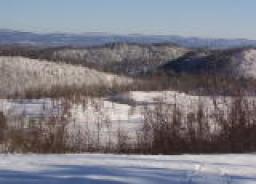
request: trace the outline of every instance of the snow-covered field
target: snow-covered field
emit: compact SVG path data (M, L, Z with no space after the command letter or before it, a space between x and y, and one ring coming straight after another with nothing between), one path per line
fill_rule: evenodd
M141 120L141 116L138 114L141 114L145 106L152 106L163 103L163 104L172 105L176 104L179 107L186 111L191 111L198 106L198 102L205 107L209 111L214 108L214 104L222 108L231 102L231 97L206 97L192 96L184 93L180 93L175 91L154 91L150 92L138 91L133 91L111 97L101 98L86 98L84 102L73 104L70 110L73 118L80 121L88 118L93 119L102 112L106 116L112 121L137 121ZM0 111L2 111L8 116L20 116L24 115L27 117L35 117L46 116L59 110L62 104L61 101L56 100L52 99L38 99L32 100L20 99L10 100L0 100ZM251 99L254 100L253 96Z
M98 132L98 128L100 127L100 134L104 137L111 132L114 140L115 135L120 129L126 133L132 139L136 137L142 126L144 119L144 115L145 107L155 107L155 105L161 103L168 104L168 108L175 104L180 108L181 108L183 113L195 112L195 109L198 108L198 104L201 103L204 109L204 112L210 116L216 106L221 109L224 110L231 101L231 97L217 97L213 99L212 97L207 97L191 96L186 94L173 91L149 92L135 91L121 94L107 98L87 98L84 103L80 102L71 105L68 111L69 126L68 130L76 134L76 131L89 132ZM63 102L61 101L50 99L40 99L38 100L0 100L0 111L4 112L5 116L12 121L14 119L20 120L20 118L24 117L28 119L44 119L53 116L57 117L61 113L63 106ZM255 100L252 96L250 100L255 101Z
M256 155L205 155L155 156L132 156L120 155L83 154L79 155L0 155L0 184L86 184L93 183L140 184L256 184Z

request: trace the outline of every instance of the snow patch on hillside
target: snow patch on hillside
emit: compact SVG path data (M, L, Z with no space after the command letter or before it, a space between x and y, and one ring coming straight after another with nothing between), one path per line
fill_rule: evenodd
M251 78L255 79L256 77L256 49L249 49L235 54L232 59L233 62L232 63L233 66L232 67L236 74L238 74L238 76L247 78Z

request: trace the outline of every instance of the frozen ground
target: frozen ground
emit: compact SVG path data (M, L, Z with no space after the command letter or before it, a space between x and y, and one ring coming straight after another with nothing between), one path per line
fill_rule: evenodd
M132 156L118 155L83 154L81 155L0 155L0 184L80 184L95 183L138 184L256 184L256 155L200 155L196 156L192 155L170 156Z

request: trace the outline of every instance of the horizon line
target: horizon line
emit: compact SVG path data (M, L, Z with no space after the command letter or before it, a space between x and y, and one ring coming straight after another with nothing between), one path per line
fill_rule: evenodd
M61 34L82 36L91 35L89 34L93 35L94 34L100 36L98 35L113 36L143 36L148 37L152 36L159 37L178 37L186 39L194 39L192 38L199 39L219 40L239 40L252 41L256 41L256 39L252 39L239 37L230 38L224 37L212 37L192 35L191 36L187 35L170 34L166 34L156 33L157 34L151 33L153 34L145 33L118 33L110 32L98 31L78 32L52 31L40 32L42 31L31 31L23 29L2 28L1 28L0 27L0 31L14 32L27 33L38 34L42 35L53 34Z

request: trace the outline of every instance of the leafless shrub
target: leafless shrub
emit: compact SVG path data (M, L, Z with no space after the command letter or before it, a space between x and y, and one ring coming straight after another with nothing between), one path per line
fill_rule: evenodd
M5 116L3 112L0 112L0 144L3 140L4 142L4 135L7 129L7 121Z
M179 108L175 105L167 105L162 103L152 108L146 108L144 115L144 123L142 131L143 131L142 135L139 141L143 141L140 144L143 149L150 150L153 154L162 153L160 154L176 153L180 152L184 143L183 138L183 126L182 113Z
M252 152L256 151L256 105L254 101L241 95L231 98L232 100L228 102L223 98L226 108L224 109L218 108L217 103L209 114L207 107L199 100L195 107L188 112L176 102L173 104L168 104L160 100L158 104L150 105L144 107L144 117L142 129L137 130L137 139L132 141L128 131L119 125L118 130L114 129L112 122L106 114L103 103L78 95L72 97L55 100L57 105L61 99L61 110L57 116L39 121L25 121L20 120L18 126L8 128L3 144L6 152L20 152L24 153L28 152L41 153L66 153L70 152L75 153L87 152L128 153L162 154L201 153L231 153ZM81 104L85 111L89 107L94 109L97 114L93 121L89 117L83 120L83 128L74 121L74 127L71 126L72 120L67 117L71 116L69 110L73 104ZM0 127L6 129L6 121L4 116L0 114ZM70 132L69 129L74 129L74 132ZM93 122L94 129L91 128Z
M227 107L225 112L214 109L213 116L209 116L207 112L207 108L200 103L198 103L198 107L194 110L187 114L181 109L174 105L171 107L165 104L161 104L154 108L145 108L144 121L142 130L138 137L138 150L143 153L160 154L198 153L237 153L252 152L256 150L255 137L256 139L256 107L253 102L243 97L235 97Z
M129 144L128 143L129 137L125 131L126 130L122 130L119 126L117 133L117 142L115 150L115 152L120 153L127 153L131 152L131 149Z
M220 129L220 133L218 139L218 145L216 149L220 149L220 151L225 152L239 153L244 152L250 152L255 151L256 147L255 140L256 136L256 115L255 117L256 108L255 103L241 96L233 99L229 109L228 108L227 114L219 114L218 119L218 124L221 128Z

